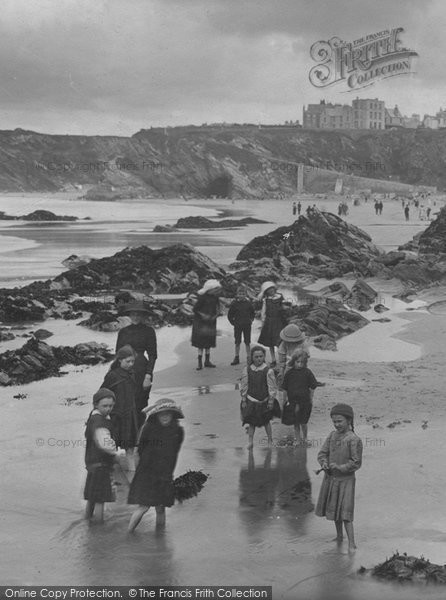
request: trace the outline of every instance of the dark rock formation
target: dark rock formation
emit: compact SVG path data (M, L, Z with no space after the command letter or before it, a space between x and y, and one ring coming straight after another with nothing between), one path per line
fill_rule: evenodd
M16 295L7 295L0 297L0 321L6 323L34 321L44 321L46 306L39 301L20 292ZM11 293L13 290L7 290Z
M283 256L291 263L293 275L310 273L318 277L324 277L331 278L349 273L365 276L372 276L379 272L379 268L373 261L381 256L381 252L371 241L370 236L355 226L330 213L317 211L313 211L311 217L302 216L290 226L280 227L266 235L254 238L238 253L237 260L244 260Z
M9 341L15 339L15 335L9 330L2 328L0 328L0 342Z
M191 217L180 218L177 222L174 227L179 228L206 229L229 228L245 226L251 224L267 223L267 221L249 217L238 219L224 219L217 222L202 216L189 216Z
M178 231L175 226L169 225L156 225L153 230L153 232L160 233L178 233Z
M134 248L127 248L110 257L92 260L89 264L67 271L54 278L49 285L50 289L71 289L79 293L92 292L102 289L110 290L123 288L144 290L148 293L180 293L194 291L202 285L206 279L213 278L221 280L225 288L232 290L234 283L233 278L226 275L225 271L209 258L188 244L177 244L157 250L153 250L145 245Z
M41 328L33 332L34 337L39 340L43 340L53 336L53 333L45 329Z
M321 298L314 296L314 304L312 304L309 296L306 304L286 308L286 315L288 322L295 323L310 337L317 337L314 341L314 345L323 349L336 349L336 340L349 334L367 325L370 322L358 313L348 309L341 303L334 300L328 299L321 304Z
M372 304L374 303L377 297L377 292L361 278L355 281L350 293L344 301L352 308L362 311L366 311L370 309Z
M30 213L26 215L18 216L14 216L6 215L4 212L0 211L0 220L14 220L37 221L77 221L79 217L69 216L65 216L57 215L49 211L39 209Z
M441 210L437 218L433 221L431 223L425 231L421 233L418 239L418 250L420 254L446 254L446 206L441 209Z
M82 256L78 256L73 254L68 257L62 261L62 264L69 269L71 269L88 264L92 259L91 257L83 255Z
M31 338L22 348L0 354L0 385L22 384L51 377L60 375L60 367L67 364L82 365L92 365L102 362L106 362L112 359L113 355L108 349L106 344L99 344L95 342L90 342L72 347L66 346L53 347L35 338Z
M370 569L362 567L357 571L361 574L368 573L377 578L400 582L400 584L406 582L422 584L426 585L426 583L446 585L446 565L441 565L433 563L423 557L410 556L405 553L401 554L397 552L392 556L381 563Z

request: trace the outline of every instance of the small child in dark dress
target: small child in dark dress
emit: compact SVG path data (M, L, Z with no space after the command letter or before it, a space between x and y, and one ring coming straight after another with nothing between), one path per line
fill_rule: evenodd
M285 326L286 322L283 312L283 305L284 299L283 295L277 292L276 284L270 280L262 284L258 299L262 301L262 308L261 312L262 328L258 339L258 343L269 348L271 357L271 367L276 367L276 360L275 347L280 345L280 333Z
M145 409L147 419L140 433L138 443L139 462L136 469L135 475L131 483L127 503L139 505L132 514L128 528L129 533L133 532L150 506L154 506L156 511L156 525L162 527L165 523L165 507L173 506L175 499L174 495L173 474L184 435L184 429L178 424L178 419L183 417L182 409L172 400L165 397Z
M244 287L238 287L236 297L229 307L228 314L228 320L234 326L235 349L235 356L230 365L238 365L240 362L240 349L242 334L244 339L247 360L248 362L250 354L251 332L251 328L255 315L254 307L248 298Z
M114 434L110 416L115 400L114 392L101 387L93 396L93 408L87 420L85 432L86 441L85 462L88 473L84 491L84 498L87 502L85 515L87 519L92 519L96 506L98 519L103 522L104 502L114 502L114 497L111 484L114 460L117 454L115 443L113 438Z
M287 398L284 403L282 415L282 423L286 425L294 425L295 433L295 445L302 444L307 446L308 428L308 422L311 414L314 391L318 386L318 382L311 370L307 368L309 354L306 349L302 348L295 351L292 355L288 363L288 369L285 373L282 388L287 393Z
M137 391L133 368L135 362L136 354L131 345L124 345L117 351L115 359L111 365L109 370L104 379L102 386L113 391L116 399L114 406L110 415L114 429L116 442L117 446L125 450L129 471L135 471L135 463L134 450L136 443L138 428L138 418L135 400Z
M264 427L267 435L268 445L272 447L272 430L270 422L274 416L280 417L280 406L277 400L277 395L278 389L274 371L265 363L265 349L260 346L254 346L251 350L250 364L243 369L240 386L241 402L240 406L242 422L243 425L248 424L248 434L249 438L248 449L253 449L253 438L256 427Z

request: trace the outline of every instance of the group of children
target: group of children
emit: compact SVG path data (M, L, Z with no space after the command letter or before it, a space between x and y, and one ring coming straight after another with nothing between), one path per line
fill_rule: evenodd
M145 422L138 432L138 417L135 401L136 387L133 370L136 354L130 344L119 348L101 387L93 396L93 407L86 425L86 447L85 460L88 473L84 491L87 518L92 519L94 515L103 520L104 502L113 502L112 478L114 463L119 454L118 448L126 453L130 472L134 472L128 495L128 503L138 505L131 517L128 530L133 532L150 506L155 506L157 526L165 523L165 507L174 504L173 474L185 433L177 421L184 415L174 401L164 398L145 408ZM248 426L249 450L253 447L254 432L257 427L264 427L268 438L268 445L272 445L271 419L280 416L283 424L295 426L295 444L307 444L307 425L311 412L314 391L319 384L307 364L309 355L304 336L295 324L285 325L281 309L283 299L272 282L266 282L262 287L260 298L262 302L262 329L258 342L270 348L271 364L267 365L265 348L259 345L250 348L250 331L255 311L241 289L229 310L228 318L234 326L236 353L233 364L239 364L241 337L243 333L249 361L242 373L240 390L242 399L240 407L242 423ZM342 528L344 523L351 550L355 548L352 522L354 503L354 473L361 465L362 445L353 428L353 411L348 405L338 404L330 411L335 430L328 437L318 455L318 460L325 475L315 513L335 521L338 542L342 540ZM285 397L282 408L277 400L280 389ZM275 346L279 346L279 366L277 367Z

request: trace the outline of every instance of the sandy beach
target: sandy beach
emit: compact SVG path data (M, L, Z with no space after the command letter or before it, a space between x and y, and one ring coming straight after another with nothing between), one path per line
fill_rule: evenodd
M131 509L125 502L128 482L122 469L117 467L118 501L108 506L105 525L89 527L82 517L83 502L81 492L85 476L83 431L92 395L102 381L108 367L68 368L65 376L21 386L0 389L1 410L0 436L3 460L0 469L4 486L1 510L4 539L3 576L12 585L144 585L273 585L273 598L385 598L394 599L443 598L441 589L380 583L356 574L361 564L369 568L397 551L423 556L443 565L446 560L446 524L443 497L446 476L440 468L446 415L443 392L446 314L431 314L425 306L446 296L446 289L435 287L410 304L390 300L398 286L393 282L373 282L390 309L391 323L373 323L340 342L338 352L312 351L310 368L326 386L317 389L309 428L310 448L293 448L287 444L292 429L273 421L274 447L268 451L264 431L257 431L251 460L247 448L247 436L240 422L238 382L242 368L229 366L233 353L232 332L225 316L219 319L218 349L212 354L218 368L195 371L196 358L187 329L168 328L158 331L161 358L156 367L152 398L173 397L183 406L186 437L176 470L177 475L192 467L210 474L210 479L198 497L169 509L165 533L155 532L151 511L131 539L125 533ZM334 536L334 524L313 515L322 476L315 475L317 451L332 428L328 410L337 402L348 402L355 410L355 430L364 442L363 466L357 474L355 527L358 549L354 556L347 553L346 543L339 548L329 540ZM229 264L246 241L293 220L290 202L264 201L206 201L207 215L231 210L235 215L250 214L273 223L226 231L207 232L193 240L199 249L223 264ZM400 202L386 201L382 217L375 216L371 203L351 208L347 220L367 231L377 245L389 250L408 240L428 224L415 219L406 224ZM116 334L95 333L70 322L46 322L44 326L55 333L51 345L96 340L114 345ZM303 201L336 212L336 200L307 198ZM56 268L53 254L39 271ZM26 235L22 230L13 237L34 241L37 234ZM189 201L187 208L201 211L203 203ZM138 236L138 243L150 243L150 233ZM101 216L87 226L97 231ZM2 344L2 351L15 346L16 341ZM81 243L75 242L65 254L70 254ZM207 237L213 239L212 246L199 241ZM26 247L21 249L23 260L28 260ZM258 334L258 323L254 328L254 341ZM68 203L65 214L72 214Z

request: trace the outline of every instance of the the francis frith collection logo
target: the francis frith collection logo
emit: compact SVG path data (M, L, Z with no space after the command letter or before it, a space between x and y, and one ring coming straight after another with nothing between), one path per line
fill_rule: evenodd
M311 83L317 87L325 87L345 80L349 91L360 89L373 84L380 79L402 75L411 74L411 64L413 57L419 56L416 52L402 46L402 42L400 38L403 28L399 27L367 35L352 42L346 42L335 36L327 41L318 41L311 46L310 53L312 59L319 63L310 69L309 78Z

